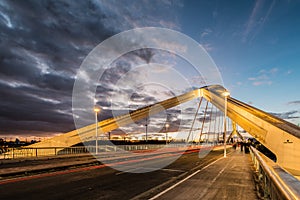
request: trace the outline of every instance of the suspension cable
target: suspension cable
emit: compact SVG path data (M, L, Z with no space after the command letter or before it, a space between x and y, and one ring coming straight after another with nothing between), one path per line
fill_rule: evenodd
M205 121L208 104L208 101L207 101L204 113L204 117L202 123L201 132L200 130L199 144L202 136L202 135Z
M220 134L221 132L222 134L222 125L223 123L222 124L223 120L224 115L223 117L222 113L219 119L219 124L218 137L218 142L219 144ZM221 119L220 120L220 118L221 118Z
M228 129L227 127L228 131L230 130L229 126L230 128L230 122L231 120L228 116L227 118L227 123L228 121L227 125Z
M217 109L218 108L214 107L216 111L215 112L215 120L213 121L215 121L214 125L214 129L213 134L214 132L213 136L213 140L215 144L216 136L216 131L217 117Z
M211 104L211 107L209 117L210 117L209 122L208 130L207 135L207 143L209 138L209 133L211 129L212 114L213 112L213 104Z
M189 141L190 135L193 129L194 124L198 113L203 99L203 97L201 97L196 111L192 124L190 129L189 132L187 139L187 144Z

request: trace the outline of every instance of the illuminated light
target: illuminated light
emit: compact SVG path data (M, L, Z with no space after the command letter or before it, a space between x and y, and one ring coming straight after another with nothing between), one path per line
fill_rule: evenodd
M198 97L203 97L204 95L203 94L203 90L202 89L198 89Z
M230 96L230 92L226 90L221 94L226 97Z
M94 112L98 113L99 111L100 113L100 109L99 106L94 106Z

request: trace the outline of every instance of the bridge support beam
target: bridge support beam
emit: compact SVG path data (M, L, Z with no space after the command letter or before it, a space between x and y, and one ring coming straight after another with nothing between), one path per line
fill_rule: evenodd
M240 139L243 140L244 140L244 137L239 133L237 129L237 125L236 122L235 122L232 120L231 119L232 123L232 127L233 129L230 135L227 140L228 143L232 137L236 135L239 136Z
M271 115L265 112L254 107L237 100L229 96L228 101L228 105L227 116L237 123L240 126L276 155L277 161L279 165L287 170L294 175L300 176L300 128L297 126L286 121ZM226 89L218 85L214 85L202 88L204 97L217 107L219 110L224 111L224 101L222 94Z
M227 100L228 107L226 115L230 118L259 141L276 155L278 164L290 172L295 175L300 175L300 128L292 124L235 99L229 96ZM189 92L137 110L115 118L112 118L72 131L42 142L31 145L31 147L68 147L89 140L94 136L96 124L99 128L99 133L101 134L140 120L170 108L202 96L209 101L220 110L224 112L224 99L222 94L226 89L224 87L217 85L213 85L200 88Z

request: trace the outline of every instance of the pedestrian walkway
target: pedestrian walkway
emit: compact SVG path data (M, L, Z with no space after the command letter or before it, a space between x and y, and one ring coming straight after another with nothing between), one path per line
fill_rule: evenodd
M229 154L224 158L219 159L210 165L204 168L197 171L192 175L178 184L171 187L167 189L153 198L151 199L171 199L175 200L192 199L236 199L250 200L257 199L255 188L255 184L253 178L253 173L251 160L250 155L240 151L236 150Z

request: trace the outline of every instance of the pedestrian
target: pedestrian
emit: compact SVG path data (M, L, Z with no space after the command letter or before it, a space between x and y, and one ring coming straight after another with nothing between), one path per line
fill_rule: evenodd
M244 143L245 142L241 141L241 151L243 151Z

